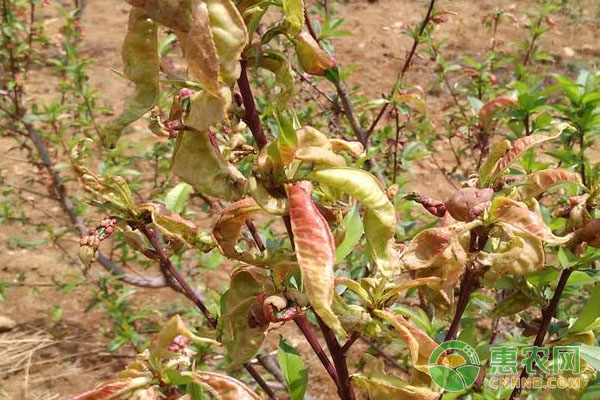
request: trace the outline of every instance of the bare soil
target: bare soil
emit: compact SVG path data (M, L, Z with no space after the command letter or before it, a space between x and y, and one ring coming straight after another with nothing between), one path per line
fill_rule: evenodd
M15 282L16 286L6 291L6 300L0 303L0 313L15 320L19 326L12 332L0 336L0 355L30 337L31 346L25 348L15 363L19 370L0 378L0 399L54 399L80 392L111 376L123 367L133 351L125 350L115 355L107 354L106 345L108 340L101 330L110 326L105 313L97 309L84 312L90 300L90 284L105 272L95 265L85 278L88 283L71 292L56 291L52 281L68 282L81 276L81 267L76 258L77 236L69 234L58 241L60 247L47 241L47 233L37 231L31 222L53 222L58 232L68 224L57 203L36 194L23 192L25 200L22 205L30 221L0 224L0 280ZM355 69L349 79L349 86L371 99L389 91L412 42L402 32L420 22L428 2L417 0L383 0L373 3L362 0L351 0L335 5L353 35L336 40L337 59L342 66L351 66ZM96 60L91 69L91 82L104 101L118 111L127 97L127 84L110 72L111 67L120 68L120 46L125 29L127 5L121 0L90 0L83 18L85 33L85 55ZM522 17L527 7L534 6L536 1L527 0L510 3L488 0L472 1L442 1L439 6L455 13L439 29L438 36L449 40L445 55L449 59L482 54L490 45L490 34L480 21L500 6L515 15L519 24L503 24L498 33L501 47L510 48L526 34ZM541 46L558 61L553 70L593 64L600 53L598 42L600 27L594 23L598 6L591 0L581 2L584 11L581 19L575 20L566 15L556 15L557 28L542 39ZM335 399L335 390L319 362L292 324L274 329L268 341L268 349L275 349L280 334L286 335L308 357L306 361L310 369L309 393L317 399ZM11 141L0 139L0 174L8 184L45 194L43 187L28 187L28 177L35 173L24 161L24 154L10 150ZM443 198L452 188L440 173L432 172L431 161L425 160L416 168L410 188L425 195ZM186 301L168 289L154 290L137 288L134 297L140 306L185 307ZM421 52L404 80L428 88L435 77L430 60ZM447 92L437 91L429 95L429 112L436 116L441 127L445 108L452 100ZM52 96L49 76L32 74L29 85L40 98ZM227 277L227 271L205 273L205 285L220 290ZM57 4L53 2L41 12L48 18L49 29L59 23L52 8ZM365 346L360 344L354 348L350 363L357 362ZM59 321L53 310L56 305L62 307L62 317ZM452 79L463 79L458 75Z

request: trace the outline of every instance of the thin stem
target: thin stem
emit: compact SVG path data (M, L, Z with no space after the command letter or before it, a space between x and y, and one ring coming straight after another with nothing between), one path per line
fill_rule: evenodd
M533 346L540 347L543 345L545 337L547 333L552 319L556 312L558 304L565 288L568 280L573 270L571 269L564 269L562 272L553 296L549 304L542 312L542 321L534 342ZM521 386L516 386L508 399L513 400L519 398L521 391ZM530 375L524 367L519 377L521 382Z
M393 178L392 181L395 185L396 181L397 172L398 160L398 152L400 129L400 124L399 113L397 109L395 111L395 124L396 130L394 148L393 174Z
M344 355L348 354L347 353L356 341L361 338L361 334L358 332L353 332L350 337L342 347L341 350Z
M411 61L415 54L417 48L420 42L420 38L431 19L436 0L431 0L426 14L420 26L418 34L414 39L412 47L400 72L399 73L389 98L393 96L402 83L405 74L408 70L411 64ZM367 137L371 134L388 107L389 103L385 103L370 127L367 131Z
M313 350L319 359L338 389L338 394L342 395L339 378L336 370L318 340L305 314L299 314L294 317L294 321L305 337Z
M217 328L217 320L208 309L196 291L190 286L182 275L174 266L164 251L159 241L156 233L144 224L140 224L138 228L143 235L148 239L154 248L160 263L160 267L173 277L181 287L184 295L196 305L201 311L209 323L213 328ZM271 399L276 400L277 398L275 394L258 373L251 364L247 363L243 366L253 378L268 395Z
M246 219L245 223L251 234L256 245L261 252L263 252L267 249L263 242L252 220L250 219Z
M351 385L346 359L341 347L334 333L322 320L315 312L316 319L323 334L330 353L337 369L342 397L345 400L355 400L356 396Z

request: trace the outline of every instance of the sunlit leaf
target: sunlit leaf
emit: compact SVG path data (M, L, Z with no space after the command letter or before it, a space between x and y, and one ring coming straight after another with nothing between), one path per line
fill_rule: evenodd
M548 190L554 186L566 183L570 183L581 184L581 179L579 174L574 172L558 169L547 169L534 172L528 175L525 184L520 189L521 199L526 199L538 196L540 194Z

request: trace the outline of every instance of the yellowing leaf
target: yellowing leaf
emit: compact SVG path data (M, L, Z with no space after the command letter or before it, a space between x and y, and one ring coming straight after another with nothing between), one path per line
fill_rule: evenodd
M171 350L170 346L175 338L178 336L182 336L197 344L208 344L219 345L219 343L211 339L200 337L194 334L187 328L179 315L175 315L162 327L158 335L155 336L152 340L149 347L149 356L154 365L160 365L161 362L177 356L177 353Z
M571 239L572 235L567 235L563 237L555 236L550 229L544 222L541 216L535 212L530 210L525 204L505 197L498 197L493 200L489 210L489 218L491 222L500 222L509 225L515 229L520 230L545 242L558 244L565 243Z
M146 397L141 397L141 399L150 400L159 399L160 394L156 387L148 388L144 388L150 385L151 379L144 377L139 377L137 378L125 378L115 379L101 383L93 389L77 395L68 398L67 400L106 400L126 398L133 398L134 393L144 391Z
M303 31L294 38L294 45L302 70L311 75L320 76L324 75L326 71L336 66L336 62L328 53L324 51L308 32Z
M513 105L517 103L517 99L509 96L500 96L484 104L481 108L479 112L479 121L485 133L490 133L493 129L495 125L494 116L498 111L507 106Z
M283 53L275 50L271 50L263 53L258 54L248 59L249 66L259 68L263 68L275 74L275 83L278 88L278 93L275 94L275 100L278 110L285 110L288 101L293 94L294 86L294 79L289 61Z
M227 257L245 261L248 262L250 255L236 249L237 240L244 225L246 220L256 213L262 210L253 198L247 198L238 201L232 204L221 211L213 229L213 236L222 253Z
M485 188L491 183L490 180L492 173L496 170L497 166L500 161L512 147L512 145L509 140L502 140L493 145L488 156L478 172L478 177L477 186L480 188Z
M491 267L484 276L487 281L494 282L505 275L526 275L538 271L544 267L545 255L543 245L541 240L508 224L501 224L502 230L500 240L493 253L482 252L478 253L478 260L481 264Z
M193 377L194 381L206 389L218 400L262 400L259 396L242 382L224 374L206 371L196 371L194 372L181 374L184 375Z
M238 10L232 0L205 0L207 7L213 37L219 60L219 66L220 78L225 84L229 86L233 85L240 75L241 69L239 61L248 40L246 26Z
M537 171L528 175L525 184L520 189L520 195L521 199L526 199L535 197L554 186L566 183L572 183L581 184L581 179L579 173L558 169L549 169L545 170Z
M512 145L512 146L498 161L494 169L490 174L489 183L495 182L509 166L517 160L524 152L532 147L557 138L567 126L565 123L553 125L553 128L550 132L546 133L535 134L517 139Z
M213 146L209 138L209 132L181 131L178 136L175 146L171 169L172 173L204 194L215 196L228 200L234 200L240 198L245 192L247 180L236 168L225 160L218 149Z
M200 91L190 98L190 107L188 115L183 118L184 125L198 131L202 132L207 131L210 127L219 123L227 118L226 110L228 109L231 103L231 90L223 86L219 91L218 98L205 91Z
M342 139L338 139L332 138L334 139L329 139L330 144L331 142L332 150L335 152L347 151L357 157L361 156L364 151L364 146L360 142L354 141L347 141Z
M249 326L249 311L257 296L261 291L266 278L264 270L250 266L243 266L232 272L229 290L223 295L221 315L218 328L220 341L225 346L231 367L237 367L254 357L264 341L268 325L252 327Z
M295 37L299 33L300 33L304 25L304 0L282 0L282 3L285 16L285 32L291 37Z
M124 67L124 75L135 84L135 92L126 105L122 113L107 125L101 128L104 144L109 148L114 148L121 135L123 129L133 122L139 119L155 105L159 94L159 61L157 49L157 26L142 8L132 7L129 14L128 29L122 47L122 56Z
M351 377L352 383L366 391L368 395L369 400L388 400L392 399L415 400L438 400L440 396L440 392L434 391L427 387L413 386L400 379L385 373L382 360L376 360L371 356L366 355L367 362L370 366L368 373L364 374L353 374Z
M98 201L103 200L104 205L114 214L129 218L137 216L136 206L133 199L133 195L126 181L121 176L109 176L101 178L97 176L87 169L80 166L76 166L76 171L80 176L84 184L84 189L94 195L93 201Z
M388 198L380 183L374 176L367 172L359 169L338 167L340 168L328 168L315 171L308 175L308 179L354 197L365 206L366 210L363 219L364 229L371 257L375 262L380 272L385 276L391 276L393 272L393 256L388 246L393 242L396 226L396 216L394 207Z
M302 183L285 185L288 196L289 209L296 254L301 273L304 286L310 302L314 310L323 320L332 329L340 336L346 336L338 318L331 309L334 295L334 281L335 245L332 235L326 220L320 213L310 197L311 186L307 181Z
M128 3L138 7L143 7L152 19L159 23L172 29L184 32L188 32L190 30L193 23L192 0L127 0Z

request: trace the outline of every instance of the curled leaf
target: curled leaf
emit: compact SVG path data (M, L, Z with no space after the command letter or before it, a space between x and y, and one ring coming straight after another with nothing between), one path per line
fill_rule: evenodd
M149 355L151 362L155 365L160 365L160 363L169 359L177 356L177 350L180 346L173 347L172 345L177 337L181 336L187 338L191 342L199 344L206 344L219 345L219 343L211 339L200 337L194 334L187 328L179 315L174 315L162 328L158 335L153 338L150 344L149 351Z
M325 52L308 32L303 31L294 38L294 45L302 70L311 75L320 76L324 75L326 70L336 67L336 61L326 52Z
M329 139L330 144L331 142L332 150L335 152L347 151L357 157L361 156L364 151L364 146L360 142L356 141L348 141L341 139Z
M221 211L213 229L213 236L221 252L228 257L248 262L248 254L237 250L236 246L238 238L246 220L256 213L262 210L253 198L247 198L238 201L232 204Z
M154 107L158 98L159 86L159 61L157 49L157 27L155 22L151 20L145 10L137 7L132 7L129 14L128 29L122 47L122 56L124 67L124 75L135 84L135 92L126 105L124 110L117 118L101 129L104 143L108 148L114 148L124 128L140 118Z
M438 345L434 340L430 338L427 334L420 329L416 327L408 321L401 315L394 315L386 311L378 310L374 310L375 315L391 324L399 335L401 336L406 343L411 355L411 361L414 367L426 363L430 356Z
M413 386L398 378L388 375L383 368L383 360L379 359L375 360L372 356L366 355L367 361L370 367L368 373L364 374L353 374L351 377L352 383L366 391L370 400L384 400L395 399L418 400L436 400L440 398L440 393L432 390L428 387Z
M489 210L489 215L490 221L503 223L510 226L515 229L520 230L528 234L545 242L557 244L565 243L571 239L573 235L567 235L563 237L559 237L554 235L551 230L544 222L541 215L531 210L523 203L504 197L498 197L493 200Z
M512 147L512 145L509 140L502 140L493 145L488 156L478 172L478 179L477 183L479 188L485 188L491 183L490 180L492 173L496 170L497 166L500 161Z
M229 200L239 199L244 193L247 185L247 180L235 167L224 159L219 150L212 145L209 136L209 132L187 131L182 131L178 136L175 146L171 171L177 176L200 192Z
M261 400L259 396L242 382L227 375L208 371L197 371L184 374L190 376L199 384L210 392L216 399L223 400Z
M254 357L265 339L268 324L260 325L251 327L249 323L249 311L257 296L261 291L266 278L265 270L250 266L243 266L232 272L230 283L230 288L223 294L221 314L218 327L219 339L226 349L230 367L237 367Z
M188 32L191 28L194 18L192 10L192 0L127 0L128 3L134 6L144 8L151 18L157 22L172 29L184 32Z
M545 255L542 241L538 238L507 224L501 224L502 230L500 238L497 245L492 253L480 252L477 259L481 264L491 267L484 276L487 281L494 282L505 275L526 275L544 268Z
M287 215L289 211L288 206L287 197L277 197L268 192L264 186L254 177L250 177L248 188L250 194L255 201L259 204L261 208L270 214L275 215Z
M461 227L460 229L451 227L436 228L432 228L424 230L415 236L411 241L402 256L402 260L405 267L411 270L424 270L423 273L419 274L419 278L430 277L440 277L440 283L434 282L424 281L425 284L433 288L448 287L452 287L458 280L466 268L467 256L460 239L461 234L474 226Z
M98 385L93 389L71 397L65 400L105 400L125 398L125 399L134 398L135 393L139 391L145 391L145 397L140 398L150 400L159 399L160 392L155 388L144 388L150 385L152 379L144 377L139 377L137 378L124 378L116 379L104 382Z
M284 30L290 37L294 37L301 32L304 25L304 0L282 0L282 3L285 16L285 21Z
M219 96L217 97L206 91L201 91L197 93L190 98L190 106L188 115L183 118L184 125L197 131L206 132L210 127L219 123L227 118L227 110L231 103L231 90L223 86L219 91Z
M228 86L233 85L240 75L241 67L239 62L242 52L247 44L248 38L246 26L236 6L232 0L205 0L207 7L213 37L219 60L219 71L221 80Z
M566 183L572 183L581 184L581 179L579 173L558 169L548 169L534 172L528 175L525 184L520 189L520 196L523 200L537 196L554 186Z
M507 168L511 165L527 150L542 143L556 139L568 125L561 123L553 126L553 128L550 132L546 133L535 134L517 139L512 145L512 146L498 161L494 169L490 174L489 182L492 183L502 175Z
M584 242L593 247L600 248L600 220L596 219L591 221L581 228L575 231L574 235L574 243L582 243Z
M334 295L334 282L335 244L330 229L325 219L320 213L310 197L311 185L307 182L285 185L288 196L290 216L296 254L301 273L304 286L310 302L314 310L323 320L332 329L340 336L345 336L345 332L336 316L331 309Z
M102 201L103 205L110 209L112 214L122 216L126 218L137 217L136 205L133 199L133 195L126 181L121 176L108 176L100 178L84 167L76 166L74 170L79 174L84 185L85 190L93 194L93 201Z
M480 216L489 205L494 194L494 190L490 188L482 189L468 187L456 191L445 203L447 210L454 219L465 222L469 222Z
M517 103L517 99L513 97L507 96L500 96L484 104L481 108L479 112L479 121L485 133L490 133L493 129L495 125L494 117L497 112L502 109L508 106L513 105Z
M379 271L385 276L391 276L393 265L391 252L389 247L393 241L396 227L396 217L395 210L378 180L371 174L360 169L338 167L322 169L309 174L308 179L330 188L347 194L355 198L364 205L366 209L363 220L364 229L371 257L377 265Z
M278 91L275 96L275 101L278 109L281 110L285 109L288 101L293 94L294 84L294 79L291 66L289 61L283 53L275 50L271 50L257 55L248 60L250 66L259 68L263 68L275 74L275 83L278 88Z

